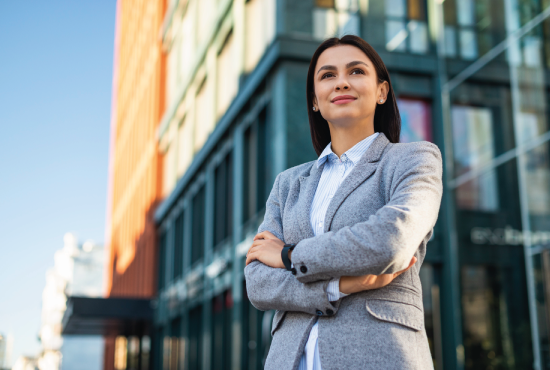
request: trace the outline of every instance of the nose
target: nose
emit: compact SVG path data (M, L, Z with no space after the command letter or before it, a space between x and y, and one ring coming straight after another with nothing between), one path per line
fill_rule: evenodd
M335 89L338 91L342 90L340 89L347 90L350 88L348 81L346 80L348 79L343 78L345 79L338 80Z

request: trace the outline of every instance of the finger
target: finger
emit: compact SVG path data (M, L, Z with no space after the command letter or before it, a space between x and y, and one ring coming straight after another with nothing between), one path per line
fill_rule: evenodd
M417 258L414 256L413 256L410 262L408 267L403 271L405 271L411 268L412 268L413 265L417 262Z
M255 252L247 254L246 264L244 265L247 265L252 262L252 261L257 260L257 254L258 253Z
M262 231L264 232L259 233L255 236L254 240L259 239L278 239L278 238L274 236L271 232L267 231Z
M247 253L249 253L253 248L261 246L264 242L264 240L262 239L254 242L253 243L250 247Z
M266 239L268 235L266 235L270 232L266 231L265 231L258 233L254 238L254 240L262 239Z
M404 269L394 274L395 278L396 277L410 269L416 262L417 260L418 259L414 256L413 256L407 268Z
M256 250L256 248L257 247L253 246L247 251L246 257L247 256Z
M262 249L263 245L264 244L255 244L250 248L248 253L258 251Z
M400 271L394 274L393 277L394 279L404 272L406 270L401 270L403 271Z
M417 259L415 256L413 256L408 266L404 269L398 272L401 273L402 273L408 270L416 263Z

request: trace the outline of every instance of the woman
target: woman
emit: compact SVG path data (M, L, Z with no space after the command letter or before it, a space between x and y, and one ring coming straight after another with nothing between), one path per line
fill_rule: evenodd
M260 310L276 309L272 327L273 338L265 369L433 369L425 328L419 272L437 217L442 194L442 160L437 146L427 142L399 143L400 118L388 72L379 56L371 46L359 37L349 36L331 38L322 43L313 55L307 77L307 97L311 137L319 159L286 170L277 176L267 202L265 216L247 256L245 274L249 299Z

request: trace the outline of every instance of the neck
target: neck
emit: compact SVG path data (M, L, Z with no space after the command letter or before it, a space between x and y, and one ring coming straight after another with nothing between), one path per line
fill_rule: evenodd
M373 119L371 122L367 122L343 126L341 125L335 125L328 122L331 136L331 150L339 157L348 150L354 146L359 142L372 135L375 133Z

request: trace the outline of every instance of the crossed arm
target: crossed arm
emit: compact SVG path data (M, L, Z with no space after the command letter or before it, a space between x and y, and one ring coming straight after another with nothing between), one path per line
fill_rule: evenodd
M278 175L267 202L265 216L247 256L245 275L248 296L252 304L259 310L268 310L273 309L285 311L299 311L316 315L317 309L325 312L329 309L336 313L337 309L336 302L330 302L327 293L327 289L330 279L321 280L304 284L298 281L295 276L285 269L281 259L281 251L284 246L281 211L281 206L279 200L279 183L281 175Z
M313 314L318 310L337 310L337 305L328 300L326 289L331 279L340 277L340 290L346 294L381 287L390 283L396 276L410 268L416 261L414 254L423 239L433 227L437 218L442 191L441 176L441 155L435 146L425 145L423 150L412 157L411 166L397 175L392 184L389 202L366 221L358 224L299 241L291 256L292 262L298 268L296 277L285 269L280 256L283 244L282 221L278 190L280 174L277 178L268 200L264 220L247 255L247 264L245 268L248 295L253 305L262 310L272 309L305 312ZM306 273L301 272L300 266L307 266Z

